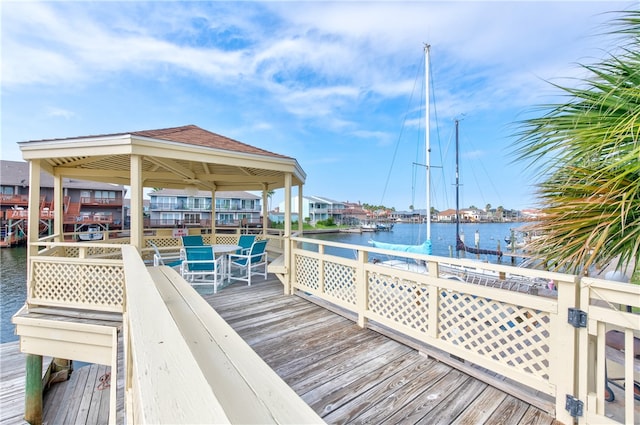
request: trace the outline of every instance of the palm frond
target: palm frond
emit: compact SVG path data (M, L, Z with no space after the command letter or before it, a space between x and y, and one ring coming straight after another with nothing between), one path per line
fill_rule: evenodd
M541 116L520 122L514 153L518 161L528 162L528 167L535 167L539 177L538 196L545 215L534 229L545 236L533 242L536 255L555 268L583 273L592 266L618 260L620 268L632 263L637 269L640 247L640 11L633 11L612 22L619 27L617 34L624 35L628 41L616 55L612 55L602 63L583 67L591 75L577 87L554 86L565 94L567 102L558 104L540 106Z

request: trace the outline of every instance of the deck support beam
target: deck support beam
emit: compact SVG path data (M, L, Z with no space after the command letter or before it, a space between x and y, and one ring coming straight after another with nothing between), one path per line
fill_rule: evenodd
M26 374L25 397L25 420L32 425L41 425L43 417L43 401L42 374L43 356L34 354L26 354Z

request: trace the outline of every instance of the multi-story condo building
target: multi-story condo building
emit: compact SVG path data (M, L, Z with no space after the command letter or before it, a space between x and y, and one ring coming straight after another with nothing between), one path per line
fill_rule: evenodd
M303 196L302 201L302 214L303 220L308 221L312 224L331 218L337 223L341 225L349 210L343 202L332 200L315 196ZM298 215L298 196L295 196L292 201L292 213ZM279 211L284 211L284 203L279 204Z
M63 214L64 228L65 232L82 232L90 229L101 230L122 229L124 220L123 202L126 192L125 186L64 178L62 191L64 196ZM10 246L23 240L27 230L29 187L29 167L27 162L0 160L0 246ZM51 228L55 207L53 203L54 181L52 176L43 172L41 176L41 190L39 218L40 222L40 232L46 234Z
M170 189L162 189L150 192L149 219L149 227L173 227L196 226L206 227L211 225L212 215L212 203L211 192L197 191L193 193L188 193L184 190ZM228 226L251 226L256 227L262 225L262 214L261 197L248 192L215 192L215 225L221 227Z

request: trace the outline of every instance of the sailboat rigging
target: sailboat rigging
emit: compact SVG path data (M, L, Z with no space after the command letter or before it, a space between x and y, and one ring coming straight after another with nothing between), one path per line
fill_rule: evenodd
M430 116L429 99L430 89L429 85L430 51L430 44L424 44L425 64L425 134L426 156L426 201L427 229L426 239L421 245L407 245L378 242L371 240L368 242L374 247L398 251L432 255L431 230L431 216L430 193L431 174L430 165L430 155L431 151L430 146Z
M431 160L430 156L431 152L430 139L430 77L430 44L424 44L425 66L425 128L426 174L426 239L421 245L410 245L378 242L373 240L368 241L372 246L395 251L432 255L431 228L431 223L432 219L431 212ZM481 249L478 247L470 247L465 245L460 236L459 183L459 120L455 119L455 136L456 168L455 172L456 184L456 251L462 251L482 255L495 255L501 258L503 253L498 250Z
M455 119L455 140L456 144L455 148L456 156L456 167L455 174L456 184L455 182L456 190L456 251L462 251L480 255L495 255L501 258L503 254L501 250L495 250L483 249L466 246L460 236L460 221L459 198L459 124L459 120Z

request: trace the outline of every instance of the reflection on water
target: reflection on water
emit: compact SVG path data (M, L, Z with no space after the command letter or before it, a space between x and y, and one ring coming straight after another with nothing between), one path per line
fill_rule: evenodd
M0 342L3 343L17 340L14 330L15 328L10 319L25 302L26 298L26 293L27 251L25 246L11 248L4 248L0 249L0 253L1 275L0 279L1 321L1 335Z

